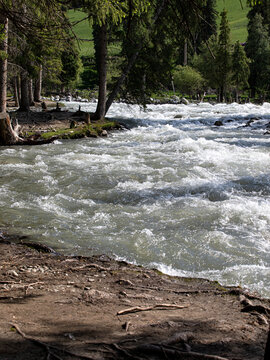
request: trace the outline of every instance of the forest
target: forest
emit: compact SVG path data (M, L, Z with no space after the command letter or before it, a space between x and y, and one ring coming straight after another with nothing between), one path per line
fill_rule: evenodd
M145 0L131 1L33 1L30 2L2 0L0 4L2 29L1 30L1 47L0 111L5 112L7 94L11 95L20 111L28 111L30 106L41 100L41 88L44 95L56 93L97 95L98 103L94 118L103 118L114 100L121 98L126 101L145 105L153 98L165 93L185 96L201 100L208 95L219 102L228 101L245 101L252 100L262 102L269 97L268 74L270 70L269 56L270 40L269 21L269 1L246 1L249 7L248 18L248 37L245 43L232 43L226 9L220 14L221 20L219 25L216 0L170 1L149 2ZM81 43L74 33L74 26L82 21L73 22L69 13L75 9L81 10L89 23L89 32L93 33L88 45L95 49L93 56L79 56ZM115 51L109 51L113 43Z
M42 359L118 359L155 360L159 359L270 360L270 286L269 282L270 184L270 0L0 0L0 294L0 358L21 360Z

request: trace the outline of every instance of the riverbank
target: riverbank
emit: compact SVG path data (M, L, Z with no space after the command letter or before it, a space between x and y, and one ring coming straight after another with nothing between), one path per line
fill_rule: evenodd
M171 277L156 271L116 261L105 255L89 257L71 257L41 252L26 245L10 243L2 238L0 245L0 272L1 276L0 317L0 359L31 360L45 358L49 355L58 359L159 359L217 359L263 359L268 329L270 300L262 299L239 288L224 287L215 282L202 279Z
M91 121L91 114L83 111L78 107L77 111L69 111L65 109L62 109L62 106L55 102L46 100L42 104L35 104L29 112L14 111L15 107L10 113L10 115L14 124L18 123L20 126L20 130L19 135L23 138L37 141L37 145L39 140L60 139L74 139L88 137L108 136L108 131L115 130L121 130L122 126L118 123L114 121L110 121L106 119L97 121Z

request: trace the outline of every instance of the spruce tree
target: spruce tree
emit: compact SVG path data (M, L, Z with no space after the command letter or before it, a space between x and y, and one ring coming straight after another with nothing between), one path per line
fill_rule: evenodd
M235 86L236 96L236 102L238 102L239 98L239 92L240 88L243 88L248 87L248 81L250 72L249 68L249 64L250 62L246 55L245 51L243 47L240 43L238 40L234 46L234 50L232 56L232 79Z
M270 40L267 27L263 23L263 19L260 14L256 14L251 20L248 25L248 37L246 45L246 50L247 56L251 59L249 83L251 88L251 97L255 97L256 93L264 97L269 90L270 68Z
M218 39L218 47L216 57L216 65L217 77L219 96L219 102L223 102L227 92L229 86L231 81L231 48L230 33L230 29L227 17L227 11L224 9L221 14L220 31Z

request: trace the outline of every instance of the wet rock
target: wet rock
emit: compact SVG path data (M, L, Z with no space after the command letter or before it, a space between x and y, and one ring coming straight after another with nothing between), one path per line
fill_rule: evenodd
M107 137L108 136L108 132L105 130L104 129L101 133L102 138L103 137Z
M180 102L182 103L180 104L189 105L189 101L185 98L183 98L185 97L181 98Z
M223 126L224 125L222 121L221 120L217 120L214 124L216 126Z
M179 114L174 116L175 119L179 119L183 118L183 115Z

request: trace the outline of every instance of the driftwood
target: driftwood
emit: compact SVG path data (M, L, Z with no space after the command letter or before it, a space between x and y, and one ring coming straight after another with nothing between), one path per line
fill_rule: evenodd
M2 146L19 145L39 145L52 143L53 141L57 139L57 137L53 137L49 139L44 139L24 138L20 137L19 134L20 127L17 121L14 127L12 127L12 126L9 114L5 113L0 113L0 145Z
M118 310L117 315L125 315L131 313L139 312L143 311L160 310L166 310L171 309L173 310L186 308L190 306L191 305L183 305L165 304L156 304L156 305L144 307L133 307L119 311Z

